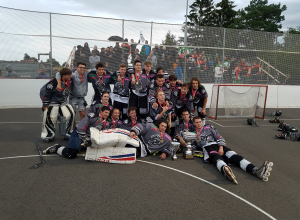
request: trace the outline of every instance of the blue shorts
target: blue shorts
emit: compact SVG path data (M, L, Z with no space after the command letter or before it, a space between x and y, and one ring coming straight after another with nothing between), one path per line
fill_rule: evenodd
M83 143L81 139L79 137L76 130L73 130L73 131L69 139L68 146L68 148L78 149L76 150L80 151L82 147L81 144Z
M85 111L85 107L86 108L84 104L85 102L85 98L83 97L78 97L80 98L74 97L70 97L69 99L69 103L73 108L74 112L76 112L76 106L78 106L79 111Z

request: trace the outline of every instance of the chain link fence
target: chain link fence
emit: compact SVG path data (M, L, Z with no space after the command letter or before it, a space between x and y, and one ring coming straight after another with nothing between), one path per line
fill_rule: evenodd
M118 69L119 64L124 63L131 67L136 59L144 62L150 59L153 69L161 66L170 74L176 74L180 80L187 82L193 77L198 77L202 83L286 84L300 85L300 65L298 61L300 56L300 36L284 33L274 33L246 30L191 26L187 26L187 41L184 42L185 24L169 24L105 18L87 16L37 12L20 10L0 7L1 24L0 29L0 73L1 77L26 78L47 77L52 78L57 71L64 66L75 68L78 61L84 61L87 65L87 69L92 69L97 61L103 62L108 70L113 72Z

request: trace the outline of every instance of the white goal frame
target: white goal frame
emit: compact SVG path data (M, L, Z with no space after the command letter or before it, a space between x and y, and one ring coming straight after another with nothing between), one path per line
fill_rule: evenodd
M266 85L241 84L214 84L212 88L211 100L209 112L209 118L215 119L220 118L236 118L253 117L262 119L264 118L266 102L267 98L268 86ZM230 90L238 90L238 86L240 90L245 90L245 92L252 90L251 92L253 97L249 104L247 103L248 106L242 106L244 100L245 105L245 98L241 95L237 97L236 103L231 106L224 104L226 99L223 93L225 89ZM233 91L234 94L239 92ZM259 89L253 89L259 87ZM243 92L239 93L243 94Z

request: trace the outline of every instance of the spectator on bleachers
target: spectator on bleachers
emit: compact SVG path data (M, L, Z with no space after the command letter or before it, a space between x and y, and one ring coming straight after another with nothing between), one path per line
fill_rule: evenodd
M42 68L40 68L39 72L36 76L36 79L49 78L49 76L46 72L45 74L45 70Z
M179 63L176 63L176 68L175 66L174 72L178 80L182 80L182 77L183 75L181 66L179 66Z
M133 41L135 40L131 39L131 46L130 44L131 49L131 53L134 53L136 48L138 44ZM134 56L133 55L133 57L134 57Z
M141 60L139 61L143 62L147 59L147 55L146 52L147 48L146 47L142 47L140 54L140 56Z
M55 74L59 72L58 69L53 70L56 72L53 74L57 75Z
M137 60L141 60L140 53L139 55L139 50L137 49L135 50L136 54L135 52L135 56L132 60L132 64L133 63Z
M101 51L99 55L101 62L104 63L106 62L105 48L103 48L105 47L101 48Z
M2 74L2 70L0 68L0 78L3 78Z
M151 47L148 45L148 41L146 39L145 44L144 46L143 44L141 51L145 51L146 56L148 56L149 55L151 51ZM146 49L147 50L144 49L145 47Z
M89 65L90 67L89 62L89 57L91 56L91 52L89 46L87 42L85 42L83 49L84 50L82 50L85 56L83 56L83 62L87 64L86 67L88 69L90 68Z
M157 63L157 56L154 48L153 48L150 54L151 55L152 69L152 70L156 69Z
M100 52L98 50L96 45L95 44L93 51L92 49L92 53L95 52L96 56L100 56Z
M240 68L244 68L246 63L246 60L244 59L242 59L240 64Z
M291 84L291 78L289 74L288 73L285 77L285 79L284 84L289 85Z
M77 49L75 52L75 57L73 63L76 64L81 61L83 62L83 59L85 55L84 56L83 49L83 48L80 44L79 46L78 44Z
M9 64L6 66L7 76L5 77L10 78L17 78L17 75L15 71L13 70L11 65Z
M97 63L100 62L100 57L96 55L96 53L93 49L92 56L89 57L90 69L94 69Z
M215 83L221 83L222 81L223 67L220 60L219 59L218 63L215 68Z

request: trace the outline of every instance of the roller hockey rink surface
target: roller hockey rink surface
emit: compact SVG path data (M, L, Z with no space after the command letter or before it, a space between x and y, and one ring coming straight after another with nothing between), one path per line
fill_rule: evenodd
M214 120L206 119L206 123L215 126L221 135L225 138L227 146L238 153L258 167L266 160L275 163L268 182L264 182L237 167L231 166L239 184L237 185L224 178L214 165L203 162L203 159L198 157L193 160L184 160L181 154L178 154L178 161L172 161L169 155L166 160L160 161L159 155L138 159L136 163L131 165L123 165L84 161L84 157L80 156L75 159L67 159L55 154L44 156L45 165L33 170L28 168L41 161L34 141L37 139L42 150L56 143L67 146L67 140L63 140L58 134L53 142L47 143L40 139L41 125L41 109L0 109L0 171L1 175L0 182L0 219L177 219L299 219L300 213L299 184L300 180L299 170L300 141L294 142L290 140L275 139L278 125L269 123L269 119L275 118L269 114L278 109L266 109L265 120L257 120L259 127L247 125L246 119L228 119ZM280 109L283 113L280 119L289 124L300 129L299 109Z

